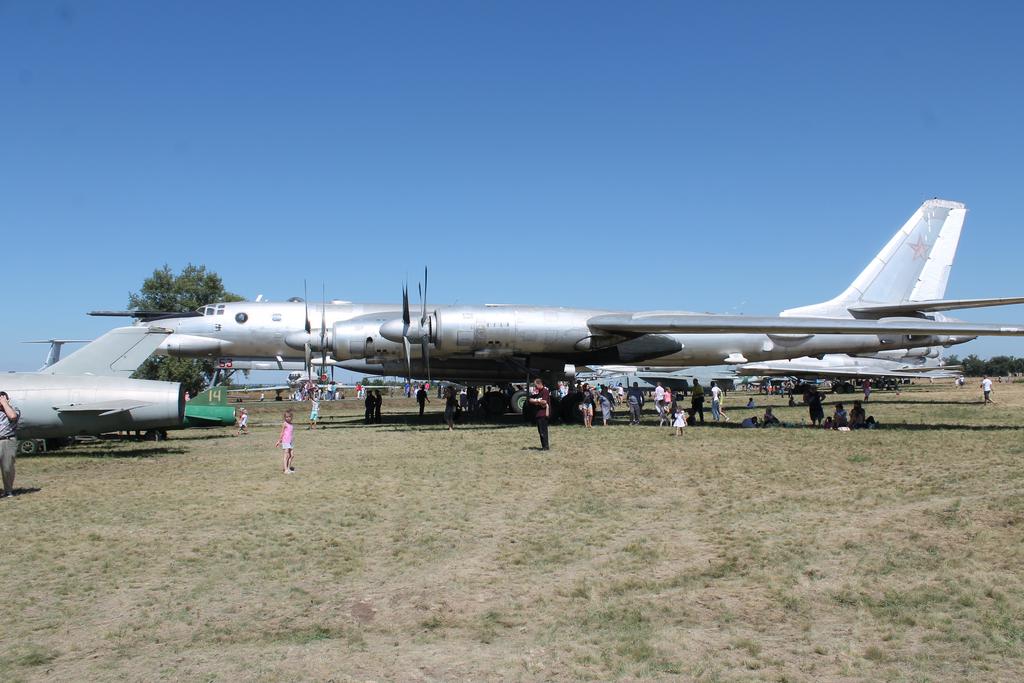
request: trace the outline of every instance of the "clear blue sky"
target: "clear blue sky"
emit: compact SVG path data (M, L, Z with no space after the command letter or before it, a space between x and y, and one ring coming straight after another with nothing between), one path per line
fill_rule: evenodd
M112 323L84 316L89 309L122 307L148 274L161 265L207 264L239 295L283 298L300 293L303 277L335 298L398 301L402 280L430 264L433 303L517 302L619 308L764 313L829 297L844 288L924 199L935 196L964 201L970 209L948 296L1021 295L1024 65L1024 5L1017 3L507 2L63 2L0 0L0 221L4 299L0 368L35 369L45 350L18 341L49 336L96 336ZM1024 354L1024 338L975 341L959 352ZM963 313L965 319L1024 322L1024 307Z

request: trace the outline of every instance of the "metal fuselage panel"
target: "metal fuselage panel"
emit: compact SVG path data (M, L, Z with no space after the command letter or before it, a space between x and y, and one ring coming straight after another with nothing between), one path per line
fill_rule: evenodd
M128 430L137 430L174 427L182 423L185 405L182 386L178 383L108 377L47 375L32 373L11 373L0 377L0 389L8 392L12 403L21 413L17 433L19 438L50 438ZM61 411L61 407L100 404L112 401L138 402L139 407L111 413L95 412Z
M286 344L286 338L295 331L304 331L306 311L305 304L290 302L232 302L224 305L216 314L196 317L160 320L160 325L171 328L174 332L156 352L160 354L187 357L278 357L303 359L302 347L295 348ZM309 317L314 336L318 335L322 319L331 331L337 323L375 312L389 312L388 319L401 315L401 307L393 304L320 304L309 303Z
M486 363L501 359L541 357L577 364L594 363L646 363L668 366L719 365L732 355L750 362L837 353L866 353L943 343L932 337L823 334L819 335L715 334L648 334L630 338L612 335L594 335L586 324L591 317L613 311L594 309L509 305L435 307L430 313L435 343L430 346L432 369L444 373L443 359ZM285 341L305 329L306 309L304 303L237 302L220 305L216 315L161 321L175 330L160 352L189 357L260 358L303 361L302 345ZM398 363L399 374L404 373L404 345L381 337L381 324L401 317L401 308L393 304L309 304L312 346L318 347L321 318L327 322L329 356L334 362L363 361L366 366ZM410 345L413 359L421 358L420 344ZM504 375L506 371L495 369L494 374ZM416 310L411 315L418 322L419 314Z

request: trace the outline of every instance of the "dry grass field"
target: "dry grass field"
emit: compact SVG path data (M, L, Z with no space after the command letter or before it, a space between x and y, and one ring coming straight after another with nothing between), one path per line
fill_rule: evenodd
M0 617L0 680L356 680L443 681L447 680L1010 681L1024 678L1024 385L996 385L994 406L982 406L973 381L964 389L924 385L897 396L877 392L868 409L885 428L849 434L803 429L689 428L681 439L653 426L552 427L552 452L538 452L536 430L517 420L445 431L436 412L421 422L405 401L385 401L385 425L362 426L354 400L324 406L325 429L296 431L296 473L280 474L276 439L282 403L253 404L252 435L235 438L232 430L177 432L165 443L99 443L18 461L20 495L0 502L4 541L0 564L5 596ZM746 394L734 393L726 402L732 419L745 417ZM781 419L798 423L806 411L772 400Z

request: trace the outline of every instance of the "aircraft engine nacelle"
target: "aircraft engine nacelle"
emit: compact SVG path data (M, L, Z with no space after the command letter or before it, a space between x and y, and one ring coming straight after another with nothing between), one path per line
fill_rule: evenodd
M431 352L441 357L460 356L471 354L477 357L498 357L515 354L568 354L589 350L593 335L586 322L594 312L565 309L521 306L488 305L445 308L435 312L431 319L431 339L435 345Z
M335 323L330 334L333 345L333 358L339 361L374 358L387 359L404 357L403 344L390 341L381 336L380 331L381 326L390 320L393 314L379 313L371 313ZM418 348L413 350L418 356Z
M217 357L229 354L228 348L230 343L217 338L183 334L171 334L158 348L156 353L176 357L194 358L199 357Z
M903 358L911 359L930 358L935 358L939 357L939 351L937 347L920 347L916 348L907 349L903 355Z

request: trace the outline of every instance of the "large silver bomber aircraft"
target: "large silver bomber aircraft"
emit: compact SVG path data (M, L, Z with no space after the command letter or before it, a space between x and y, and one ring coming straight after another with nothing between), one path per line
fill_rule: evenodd
M177 356L216 358L225 369L294 369L335 366L362 373L494 383L524 381L528 375L543 375L551 379L573 374L575 366L609 364L676 366L734 364L837 353L871 353L885 350L960 343L982 335L1024 335L1023 326L965 323L945 316L947 310L1024 303L1022 298L942 300L967 209L961 203L935 199L924 202L847 289L829 301L784 311L777 316L722 315L673 311L628 312L575 308L496 304L427 308L425 296L417 316L410 311L407 292L403 292L403 304L362 304L334 301L320 305L296 299L286 302L238 302L210 304L191 317L160 319L159 324L175 331L157 352Z

